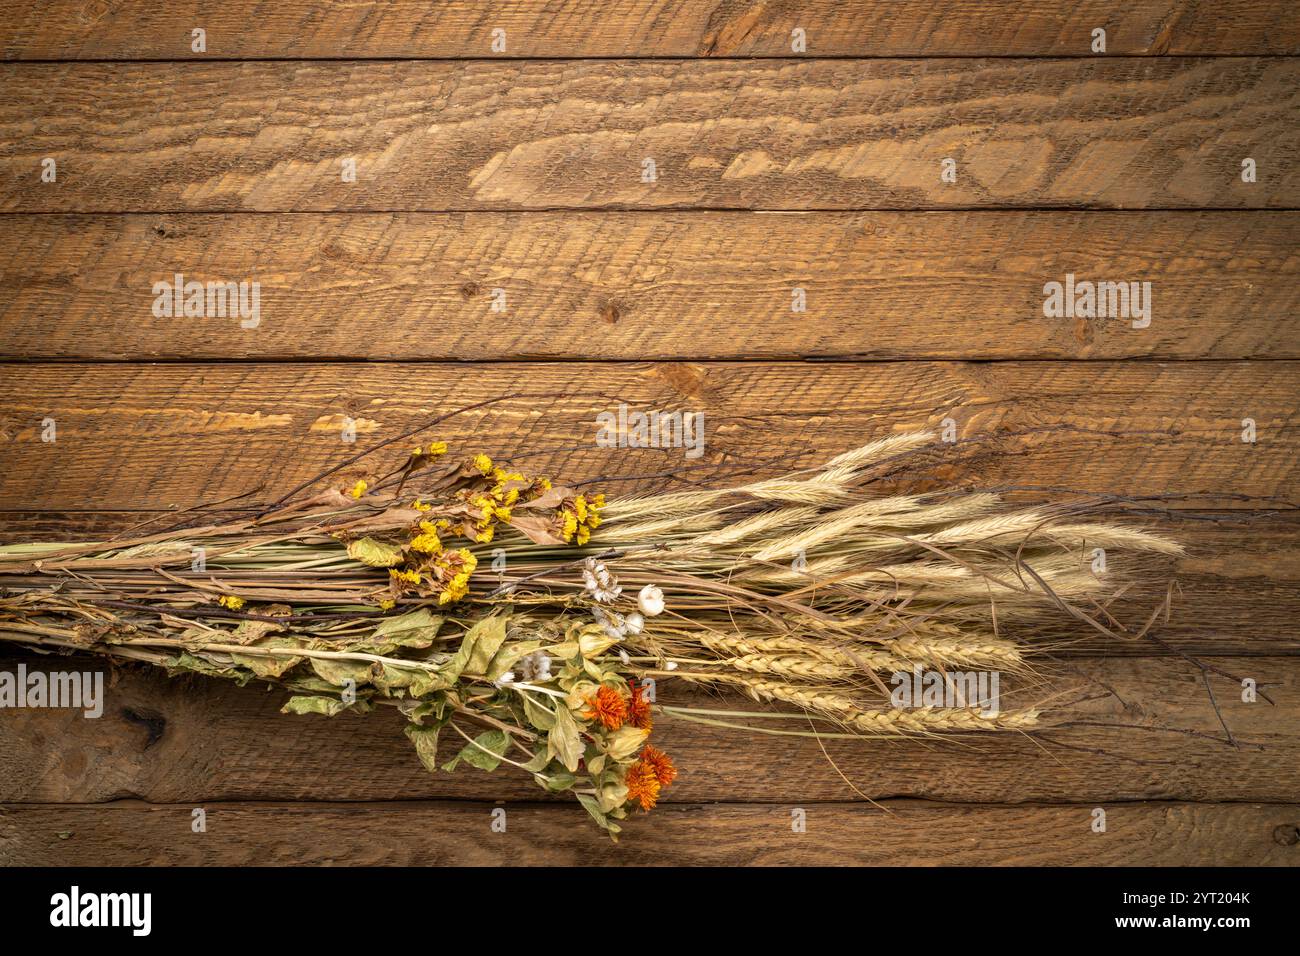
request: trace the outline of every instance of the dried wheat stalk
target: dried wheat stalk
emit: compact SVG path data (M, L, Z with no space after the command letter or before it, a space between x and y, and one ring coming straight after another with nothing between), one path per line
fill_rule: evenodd
M569 789L611 833L632 806L650 807L676 772L646 741L652 719L641 689L651 680L735 691L862 736L934 735L1034 728L1039 707L886 706L889 681L911 671L1031 674L1028 647L1000 635L999 622L1059 614L1064 601L1104 602L1114 585L1091 568L1093 548L1130 556L1179 554L1179 545L1150 531L1061 508L1008 506L990 492L886 494L872 477L878 469L936 447L932 436L917 432L876 440L817 467L734 487L604 499L505 470L482 456L448 467L436 442L370 485L287 497L263 513L199 512L186 526L101 542L37 542L0 548L0 639L47 652L82 651L184 671L274 683L295 693L290 709L331 714L383 705L401 710L422 760L433 769L437 731L448 726L468 742L456 759L489 769L505 762L525 769L550 789ZM499 548L507 568L495 576L485 568Z

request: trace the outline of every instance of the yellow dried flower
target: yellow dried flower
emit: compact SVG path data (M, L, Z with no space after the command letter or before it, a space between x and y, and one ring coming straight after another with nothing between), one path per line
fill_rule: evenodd
M603 520L599 512L605 507L605 495L601 493L592 496L587 502L588 517L586 522L589 528L594 530L599 527Z
M440 566L449 571L454 561L459 560L460 567L446 583L442 592L439 596L439 604L446 604L460 600L467 595L469 581L477 565L477 558L466 549L460 549L454 552L445 552L438 561Z
M500 485L511 481L524 482L529 481L522 473L516 472L508 472L496 466L492 471L492 478Z
M473 465L486 476L491 473L493 466L492 460L487 454L479 453L472 460Z
M409 544L411 550L425 554L436 554L442 551L442 543L432 524L426 521L419 524L423 532L412 539Z
M234 595L223 595L218 598L218 603L230 610L237 611L241 609L245 604L245 599Z
M358 480L351 489L350 494L355 499L359 499L364 494L368 487L368 483L364 480Z
M405 570L389 569L390 576L396 580L412 584L419 584L421 581L421 576L419 572L414 570Z
M428 454L433 457L444 455L448 449L446 442L440 441L436 441L429 444Z

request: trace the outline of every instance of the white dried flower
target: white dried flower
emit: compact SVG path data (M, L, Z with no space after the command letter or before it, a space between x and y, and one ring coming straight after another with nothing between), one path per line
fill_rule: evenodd
M585 588L598 603L611 603L618 598L623 589L617 584L617 579L603 564L598 562L593 558L588 558L584 563L582 572Z
M515 673L511 671L506 671L500 675L496 682L499 684L513 683L516 677Z
M634 611L629 613L624 619L624 625L625 633L629 635L639 635L644 629L645 623L642 614Z
M656 616L663 612L665 606L663 592L659 587L652 585L646 585L639 592L637 600L641 613L648 617Z
M623 616L613 611L608 611L599 607L592 607L592 615L600 623L605 634L615 641L620 640L625 634L625 625Z
M669 671L676 670L678 666L677 662L673 661L668 661L665 665L665 669Z
M631 665L631 659L624 648L618 648L618 654L621 661L625 666Z
M519 660L516 665L520 680L527 683L550 680L551 676L551 669L552 661L545 653L539 650L527 655Z

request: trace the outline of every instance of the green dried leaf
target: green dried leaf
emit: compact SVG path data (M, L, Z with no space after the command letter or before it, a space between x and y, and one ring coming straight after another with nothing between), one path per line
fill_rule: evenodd
M549 766L551 759L546 751L542 750L535 754L532 759L521 765L522 769L532 772L539 772L544 770Z
M393 690L404 689L409 697L422 697L454 686L454 680L449 680L441 673L414 667L404 667L385 663L381 665L381 673L372 676L372 683L386 695L390 695Z
M493 658L506 640L507 615L495 614L476 623L466 635L471 647L469 659L464 668L467 673L478 675L487 675Z
M380 623L371 637L371 641L375 646L426 648L432 644L445 620L444 616L432 614L426 607L394 617L386 618Z
M567 708L561 705L555 709L555 725L547 734L548 756L557 757L568 771L576 773L584 750L581 740L578 726L571 713Z
M426 719L430 720L430 725L441 727L450 718L451 708L444 694L436 694L432 699L424 700L405 700L398 704L398 710L404 714L412 723L423 726Z
M534 728L543 731L549 731L555 726L556 716L549 708L534 700L531 694L520 690L520 696L523 701L523 706L526 719ZM562 703L556 706L563 707Z
M243 620L228 636L229 642L245 645L253 644L270 634L284 630L286 622L259 620ZM286 604L274 604L258 609L257 613L263 617L275 617L288 619L292 614L292 608Z
M303 673L288 676L282 680L283 685L291 690L309 694L322 694L330 696L339 696L341 687L317 676L313 673ZM359 688L358 697L363 693Z
M577 777L567 771L559 771L549 775L539 773L535 774L535 781L550 792L561 792L571 788L577 783Z
M575 640L567 640L561 643L548 646L546 648L548 655L563 661L569 661L578 655L580 650L579 643Z
M564 702L571 709L578 709L584 707L589 698L595 695L599 685L589 680L580 680L571 682Z
M587 625L580 630L578 640L580 651L584 658L595 658L617 643L617 639L610 636L600 625Z
M456 654L444 664L439 667L439 674L453 686L464 670L470 659L474 643L474 638L472 630L466 633Z
M486 677L490 680L496 680L509 670L522 658L532 653L540 647L542 642L533 640L516 642L502 646L498 652L494 655L486 672Z
M247 668L260 677L279 677L305 659L299 656L267 656L232 653L232 659L239 665ZM249 646L260 648L286 650L302 650L302 643L293 637L266 637Z
M167 662L167 671L169 676L174 676L179 673L198 673L203 675L235 680L241 687L255 676L247 670L227 665L219 665L205 658L185 652Z
M328 716L333 716L348 708L348 704L340 699L322 696L295 696L290 698L282 708L281 713L300 714L316 713Z
M249 645L255 643L269 634L277 632L283 629L278 623L254 620L244 620L228 636L228 642L243 645Z
M480 769L488 771L495 770L500 764L500 759L505 753L509 745L509 737L504 731L492 730L479 735L473 744L467 744L453 760L444 765L443 770L453 771L461 760Z
M431 772L436 772L438 768L436 763L438 739L440 730L439 726L423 726L417 723L410 723L405 728L405 733L414 745L416 752L425 768Z
M601 809L597 800L590 795L579 793L575 795L581 804L598 824L610 834L612 840L617 843L617 834L621 831L621 827L611 821Z
M367 537L347 543L347 552L350 557L369 567L394 567L402 561L402 553L400 549L372 538Z
M343 660L332 660L313 657L309 658L310 666L320 678L335 686L344 686L346 681L351 680L358 686L370 682L372 675L372 667L371 663Z

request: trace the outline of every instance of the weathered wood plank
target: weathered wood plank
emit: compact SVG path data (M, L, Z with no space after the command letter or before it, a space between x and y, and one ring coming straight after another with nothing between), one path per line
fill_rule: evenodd
M1300 148L1300 61L1282 58L1060 59L1056 60L786 61L705 61L319 62L10 64L0 67L0 210L38 212L541 209L559 207L831 209L1044 206L1294 208L1300 205L1300 171L1290 159ZM40 181L46 156L60 164L57 182ZM1241 182L1244 158L1257 161L1258 182ZM957 161L956 183L941 181L942 159ZM356 182L343 182L343 160L356 160ZM645 181L647 159L655 162L655 181Z
M9 218L0 232L0 356L28 359L272 359L499 360L505 358L713 359L869 356L873 358L1300 358L1300 212L965 212L761 214L710 212L32 216ZM258 282L263 324L252 335L235 320L156 318L154 284L186 280ZM1065 281L1068 274L1086 281L1150 282L1150 322L1135 317L1045 318L1044 283ZM508 318L484 336L495 288L505 292ZM806 312L792 312L794 289L804 289Z
M8 59L98 59L414 57L584 57L790 56L794 28L806 31L806 56L1082 55L1090 53L1093 28L1106 28L1109 54L1219 54L1300 53L1300 24L1292 3L1231 0L1173 8L1158 0L963 0L938 8L923 0L805 0L795 7L757 2L700 3L695 0L526 0L503 4L478 0L367 2L348 0L222 0L186 0L159 5L145 0L4 0L0 5L0 57ZM206 29L206 53L193 52L191 30ZM493 29L506 30L504 50L492 48Z
M1253 678L1277 704L1242 702L1240 685L1215 676L1217 705L1242 747L1229 747L1197 668L1181 659L1139 658L1041 662L1049 682L1036 689L1004 694L1004 706L1062 691L1061 714L1076 726L1057 728L1034 740L1011 734L941 742L885 740L824 741L825 753L814 739L724 730L661 714L656 721L654 741L671 754L682 773L664 798L671 802L768 802L800 804L903 796L963 803L1096 802L1148 799L1291 801L1300 788L1300 657L1205 659L1228 674ZM91 803L130 797L189 805L218 800L407 800L437 798L540 800L543 795L528 776L505 768L490 774L469 768L433 775L423 770L393 713L328 718L281 715L284 693L252 686L241 688L211 679L170 680L161 674L127 667L107 690L103 717L89 720L73 710L23 709L0 711L0 799L8 803ZM758 709L739 696L708 695L665 681L659 692L660 704L718 709ZM102 670L99 660L26 657L28 668ZM15 674L18 658L0 644L0 668Z
M1105 834L1091 832L1093 806L950 807L891 800L888 813L866 806L829 805L806 807L806 832L792 832L792 808L724 805L664 807L630 822L617 846L575 814L580 809L532 805L506 806L506 833L490 830L492 806L471 804L322 806L223 804L207 807L206 833L193 833L191 806L154 807L128 802L108 807L0 807L0 863L8 865L512 865L1059 865L1275 865L1297 865L1297 805L1139 803L1110 806Z
M997 442L963 442L903 475L910 489L960 484L1041 486L1126 495L1189 494L1292 495L1300 462L1295 429L1297 367L1294 363L911 363L419 364L7 365L0 372L6 466L0 473L0 508L38 510L190 507L250 493L246 502L266 501L375 443L460 407L510 394L519 396L453 418L438 427L438 436L461 448L505 457L527 454L526 468L572 480L601 476L608 490L671 485L673 477L719 481L721 465L780 471L794 464L810 465L893 430L933 427L951 418L963 438L1018 432ZM636 409L680 409L705 415L702 457L684 459L684 449L598 448L596 416L622 403ZM350 483L405 458L402 444L333 476L331 483ZM1257 444L1242 442L1242 420L1248 416L1257 424ZM357 445L342 441L345 417L356 425ZM42 441L45 419L53 419L56 441Z

